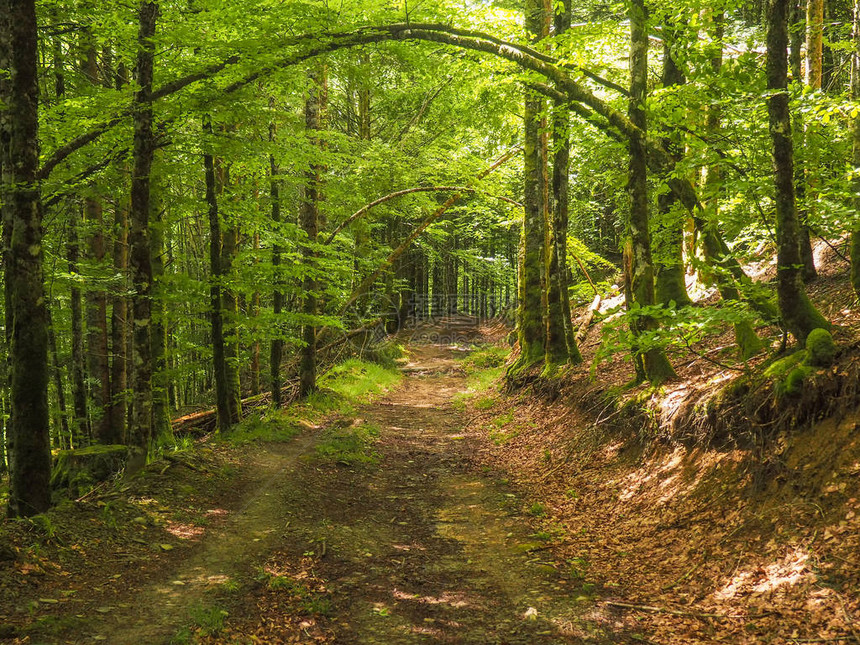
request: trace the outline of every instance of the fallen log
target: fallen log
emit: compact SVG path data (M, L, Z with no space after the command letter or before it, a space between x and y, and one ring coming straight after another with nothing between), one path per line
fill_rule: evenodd
M577 344L581 343L585 337L590 327L594 320L595 316L601 305L602 301L602 297L598 292L584 317L579 329L576 334L576 340Z

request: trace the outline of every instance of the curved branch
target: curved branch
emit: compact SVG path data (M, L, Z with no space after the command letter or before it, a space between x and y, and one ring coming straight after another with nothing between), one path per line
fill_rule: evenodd
M443 24L427 23L397 24L361 28L351 32L301 35L281 43L281 47L291 47L311 42L318 45L306 51L293 53L272 64L262 67L223 89L223 93L228 94L238 90L277 70L320 55L347 48L391 40L420 40L436 42L496 55L547 77L563 88L572 100L585 103L609 120L625 119L624 115L608 106L589 90L569 77L550 57L525 46L515 45L481 32L459 29ZM45 159L38 174L40 179L46 179L56 167L73 153L96 140L131 114L131 108L127 107L109 119L57 149ZM207 79L244 60L237 54L170 82L153 91L153 100L163 99L197 82ZM575 68L590 78L619 91L624 89L580 68ZM607 117L608 111L614 112L613 118ZM634 127L627 122L622 129ZM330 38L328 42L318 43L325 38Z
M331 244L339 232L340 232L372 208L388 201L404 195L422 192L442 192L447 191L468 192L473 193L478 191L474 188L458 186L434 186L430 187L416 187L394 192L367 204L344 220L330 235L325 241L324 245ZM522 207L520 203L505 197L499 196L493 196L501 200L517 206Z

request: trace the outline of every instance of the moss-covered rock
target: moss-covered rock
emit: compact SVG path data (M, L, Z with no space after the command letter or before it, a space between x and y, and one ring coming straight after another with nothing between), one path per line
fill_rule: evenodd
M807 364L816 367L829 367L833 362L836 356L838 349L829 331L821 328L817 328L810 333L806 340Z

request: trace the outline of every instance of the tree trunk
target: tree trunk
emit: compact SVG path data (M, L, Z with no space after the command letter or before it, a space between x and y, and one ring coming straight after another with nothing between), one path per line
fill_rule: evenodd
M768 102L769 124L772 145L775 185L777 249L777 293L780 312L787 328L802 345L811 331L819 327L828 328L829 324L808 299L802 280L802 262L799 243L800 227L795 202L792 131L787 86L788 0L771 0L768 21L767 48L767 86L771 93Z
M535 93L527 88L524 106L524 216L522 238L520 299L517 324L520 355L516 363L512 366L508 373L514 376L519 369L529 367L545 358L546 330L544 319L544 299L542 285L542 278L544 259L545 223L544 185L542 184L540 119L543 108L543 100ZM531 39L539 39L544 30L545 18L542 3L538 0L530 0L526 3L525 16L525 30Z
M860 0L854 0L854 30L853 34L855 50L853 54L851 83L851 97L856 101L860 101ZM856 225L851 234L851 281L855 293L860 299L860 225ZM852 124L852 162L855 169L860 167L860 113L854 117ZM852 177L852 181L854 196L854 209L860 213L860 175L855 171Z
M683 233L684 219L676 210L677 197L670 191L659 195L657 199L661 225L658 250L659 261L656 268L655 283L655 294L657 302L667 306L673 301L677 307L689 306L691 302L686 290L686 274L683 257ZM664 89L683 85L686 81L672 51L673 47L677 46L678 40L671 25L663 25L663 59L662 84ZM678 142L675 137L665 137L662 144L676 160L680 158Z
M67 256L69 273L74 277L70 289L71 341L72 383L72 394L74 414L72 433L72 443L75 448L84 446L90 434L89 427L84 348L82 293L78 285L79 271L78 213L78 209L74 205L69 209L72 215L68 224Z
M654 272L651 255L646 151L643 140L633 137L630 141L629 181L628 186L631 201L628 228L631 245L631 290L634 303L640 307L655 305ZM630 19L631 30L629 119L643 132L647 132L645 104L647 87L648 41L644 0L632 0ZM645 348L643 355L644 368L647 379L654 385L658 385L676 376L663 350L659 348ZM633 321L633 335L656 328L656 321L646 316L639 316Z
M38 124L38 43L36 9L34 0L1 0L0 5L0 67L6 72L0 82L0 102L5 108L0 114L0 196L5 240L10 245L3 249L7 309L6 324L11 330L10 364L11 416L7 439L10 459L9 516L30 516L47 510L51 504L50 484L51 462L48 393L48 324L43 279L42 218L41 189L37 178L39 151Z
M259 338L255 333L251 348L250 381L249 387L250 395L253 396L260 394L260 358L261 350ZM259 290L255 289L251 295L250 316L256 320L260 314L261 296ZM258 232L255 232L253 239L253 256L255 259L259 257L260 237Z
M282 250L278 241L281 235L280 222L281 218L280 197L280 186L278 178L278 170L274 155L269 155L270 171L271 216L274 233L274 241L272 245L273 287L273 311L275 323L274 336L271 342L270 351L270 371L272 398L272 406L277 409L281 407L282 403L281 390L282 386L281 375L281 366L283 354L283 333L279 320L283 306L283 295L280 274L281 256ZM274 141L274 126L270 126L270 141Z
M128 266L128 252L127 248L128 232L128 209L122 201L115 208L114 221L115 237L113 251L114 271L122 277L121 292L113 297L111 319L111 393L109 414L112 432L115 439L114 443L122 443L126 441L127 387L127 356L126 351L128 315L128 300L122 292L126 290Z
M50 307L47 311L49 330L49 348L53 365L53 374L54 386L56 391L60 425L57 431L59 440L58 445L62 448L67 446L71 440L71 436L64 387L64 383L57 345L56 332L53 322L53 317Z
M222 283L221 291L222 301L222 310L224 318L224 342L226 379L229 411L231 424L237 424L241 418L241 389L239 361L238 301L235 290ZM222 233L221 254L221 264L220 269L222 278L228 283L233 269L233 263L238 253L239 231L237 225L234 220Z
M151 249L151 261L153 276L152 321L153 402L152 423L154 439L169 438L172 434L168 400L167 343L167 328L165 320L164 293L162 282L164 277L164 257L165 251L163 213L160 202L156 201L151 211L152 216L150 229Z
M706 265L718 268L711 277L724 301L741 300L741 294L725 275L725 269L719 266L724 254L720 240L712 233L719 219L721 174L718 164L706 168L704 173L705 215L703 225L697 232L701 238ZM759 353L763 349L763 345L750 321L742 321L734 324L735 339L742 359L746 360ZM714 42L718 44L711 59L711 66L715 75L719 75L722 65L722 47L725 19L725 8L721 3L712 10L711 18L712 22L711 35ZM718 104L707 107L705 126L708 136L718 136L722 126L722 108Z
M223 273L221 269L221 228L217 197L215 162L210 149L212 142L212 132L211 121L207 116L204 120L204 133L208 138L206 150L203 157L208 211L210 242L209 247L210 269L210 317L217 418L219 432L226 433L231 428L232 422L227 385L227 372L226 367L221 288Z
M155 0L144 0L140 3L137 66L137 82L139 87L133 106L134 137L133 150L134 163L132 172L129 243L133 290L132 305L133 327L133 419L130 427L129 442L148 452L152 441L152 405L153 401L152 382L152 283L153 279L149 228L150 220L150 175L155 149L155 138L152 125L152 91L154 60L154 38L159 7Z
M105 444L114 443L107 409L111 395L107 319L107 297L103 288L92 287L86 290L87 357L90 385L91 408L93 435L97 442ZM87 255L98 271L102 270L105 256L105 247L103 215L103 206L97 197L87 196L84 200L85 219L87 234ZM95 86L100 84L95 42L88 28L83 29L84 51L82 70L88 81Z
M93 434L97 442L104 444L114 443L107 408L111 392L108 354L107 301L105 292L98 288L91 288L86 291L87 354L88 369L90 381L91 407ZM85 201L86 222L89 230L87 242L88 255L99 271L105 258L105 244L103 232L103 211L100 201L88 197Z
M804 150L810 151L803 164L795 158L795 178L796 200L800 225L799 236L800 252L803 263L802 279L807 283L817 279L817 271L815 266L808 221L815 210L815 200L807 200L808 189L813 188L812 177L820 162L817 145L806 143L815 138L817 127L814 122L807 123L805 128L802 114L796 110L793 124L795 135ZM822 68L824 0L807 0L806 13L806 50L807 54L806 81L807 86L814 90L822 90ZM800 70L799 59L795 70L795 58L800 59L800 51L795 56L794 47L799 44L790 34L790 62L795 80L800 81ZM790 12L791 28L796 27L794 20L801 18L799 8L793 0ZM795 28L799 40L800 32Z
M550 278L550 289L548 300L551 310L557 301L560 306L559 316L562 322L565 346L567 353L566 359L575 364L582 362L582 357L576 342L570 305L567 257L567 238L569 218L570 112L565 102L556 99L554 103L552 131L554 153L552 171L552 206L551 249L550 264L547 271ZM554 29L556 37L569 30L571 18L570 0L565 0L561 11L557 12L554 17ZM551 330L548 329L548 349ZM549 350L546 361L550 361ZM552 311L549 319L553 318Z
M303 281L303 313L309 317L317 315L317 285L312 273L315 269L313 259L315 253L311 245L316 243L319 224L319 206L321 177L319 164L312 163L306 173L306 181L300 211L300 225L307 237L308 244L302 245L302 255L305 260L305 267L308 272ZM305 397L316 389L316 327L309 321L303 325L302 336L304 344L301 351L299 396ZM314 145L319 145L315 134L320 128L321 114L325 80L324 75L319 72L310 72L308 95L305 104L305 122L306 130Z

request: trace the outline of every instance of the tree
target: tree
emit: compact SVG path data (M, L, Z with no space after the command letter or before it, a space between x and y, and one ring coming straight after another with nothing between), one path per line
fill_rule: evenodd
M10 484L8 512L11 517L30 516L47 510L51 503L50 486L50 449L48 391L48 322L42 270L42 207L40 185L37 178L39 151L38 142L38 40L35 2L4 0L0 5L0 68L8 72L0 81L0 155L2 212L6 300L6 325L10 330L10 357L11 421L7 438L10 457Z
M148 452L152 438L152 289L153 285L152 256L150 243L151 171L155 149L155 135L153 129L152 89L155 52L154 39L159 8L158 3L151 0L142 0L139 9L139 25L136 79L139 88L135 96L133 111L134 130L129 243L134 293L132 299L133 333L133 387L134 391L133 410L134 415L129 438L130 443Z
M630 288L634 306L640 308L650 307L655 304L654 275L650 240L647 149L642 138L631 138L629 145L629 171L628 190L630 194L630 207L627 225L630 238ZM647 16L643 0L633 0L630 10L630 93L628 113L631 123L642 132L647 132L646 105L648 53ZM643 351L644 372L648 380L656 386L676 376L662 349L658 347L646 347ZM634 336L656 328L657 322L648 315L637 315L632 324Z
M767 86L770 93L768 101L769 126L772 142L775 190L777 242L777 292L780 312L787 328L800 343L804 343L808 334L815 328L828 328L829 324L808 299L802 280L799 238L800 228L795 201L794 186L793 147L787 86L788 0L771 0L768 21L767 48Z

